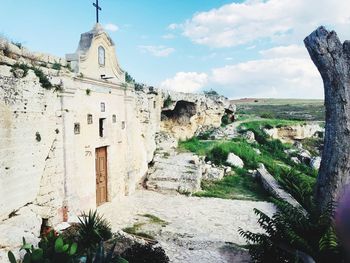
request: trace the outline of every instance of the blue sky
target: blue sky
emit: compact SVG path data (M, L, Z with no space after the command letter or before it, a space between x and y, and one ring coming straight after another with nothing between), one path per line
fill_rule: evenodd
M322 98L323 94L321 78L308 56L301 40L321 24L336 30L342 39L350 38L350 0L248 0L240 1L214 0L100 0L102 11L100 20L116 43L117 55L123 69L127 70L137 81L168 89L191 92L198 92L212 88L231 98L248 97L267 97ZM13 40L21 42L30 49L61 56L75 51L81 34L91 29L95 22L95 12L91 0L31 0L1 0L0 33Z

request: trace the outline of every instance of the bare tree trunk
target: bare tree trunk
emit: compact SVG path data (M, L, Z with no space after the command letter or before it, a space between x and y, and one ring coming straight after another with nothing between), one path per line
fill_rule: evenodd
M317 67L322 77L324 83L325 101L326 116L325 137L324 149L316 186L315 197L322 211L330 201L337 201L345 185L349 183L350 178L350 41L346 41L342 44L334 31L330 32L321 26L304 40L305 45L314 63Z

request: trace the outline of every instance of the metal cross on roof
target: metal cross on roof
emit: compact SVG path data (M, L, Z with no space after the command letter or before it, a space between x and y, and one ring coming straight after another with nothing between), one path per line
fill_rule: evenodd
M96 22L99 23L99 11L103 10L100 8L102 7L100 7L98 2L100 1L96 0L96 3L93 3L93 5L96 9Z

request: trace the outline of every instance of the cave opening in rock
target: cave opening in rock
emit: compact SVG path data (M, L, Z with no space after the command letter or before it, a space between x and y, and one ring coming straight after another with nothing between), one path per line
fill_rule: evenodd
M221 124L224 126L229 124L235 121L235 117L234 112L228 109L225 109L225 113L222 118L221 120Z
M193 117L196 113L196 107L195 103L181 100L176 103L176 104L173 110L166 110L162 111L161 117L162 121L170 120L178 122L180 124L189 124L190 122L191 117Z

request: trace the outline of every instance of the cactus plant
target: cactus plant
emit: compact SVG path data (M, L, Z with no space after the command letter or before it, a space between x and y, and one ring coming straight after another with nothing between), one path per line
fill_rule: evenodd
M74 263L75 255L77 251L77 243L69 244L65 244L62 238L57 236L53 230L45 237L43 237L39 243L39 247L35 249L33 245L26 242L25 238L23 238L23 244L20 250L25 250L26 254L24 255L23 260L18 262L26 263ZM13 253L10 250L8 253L8 258L11 263L18 263Z

